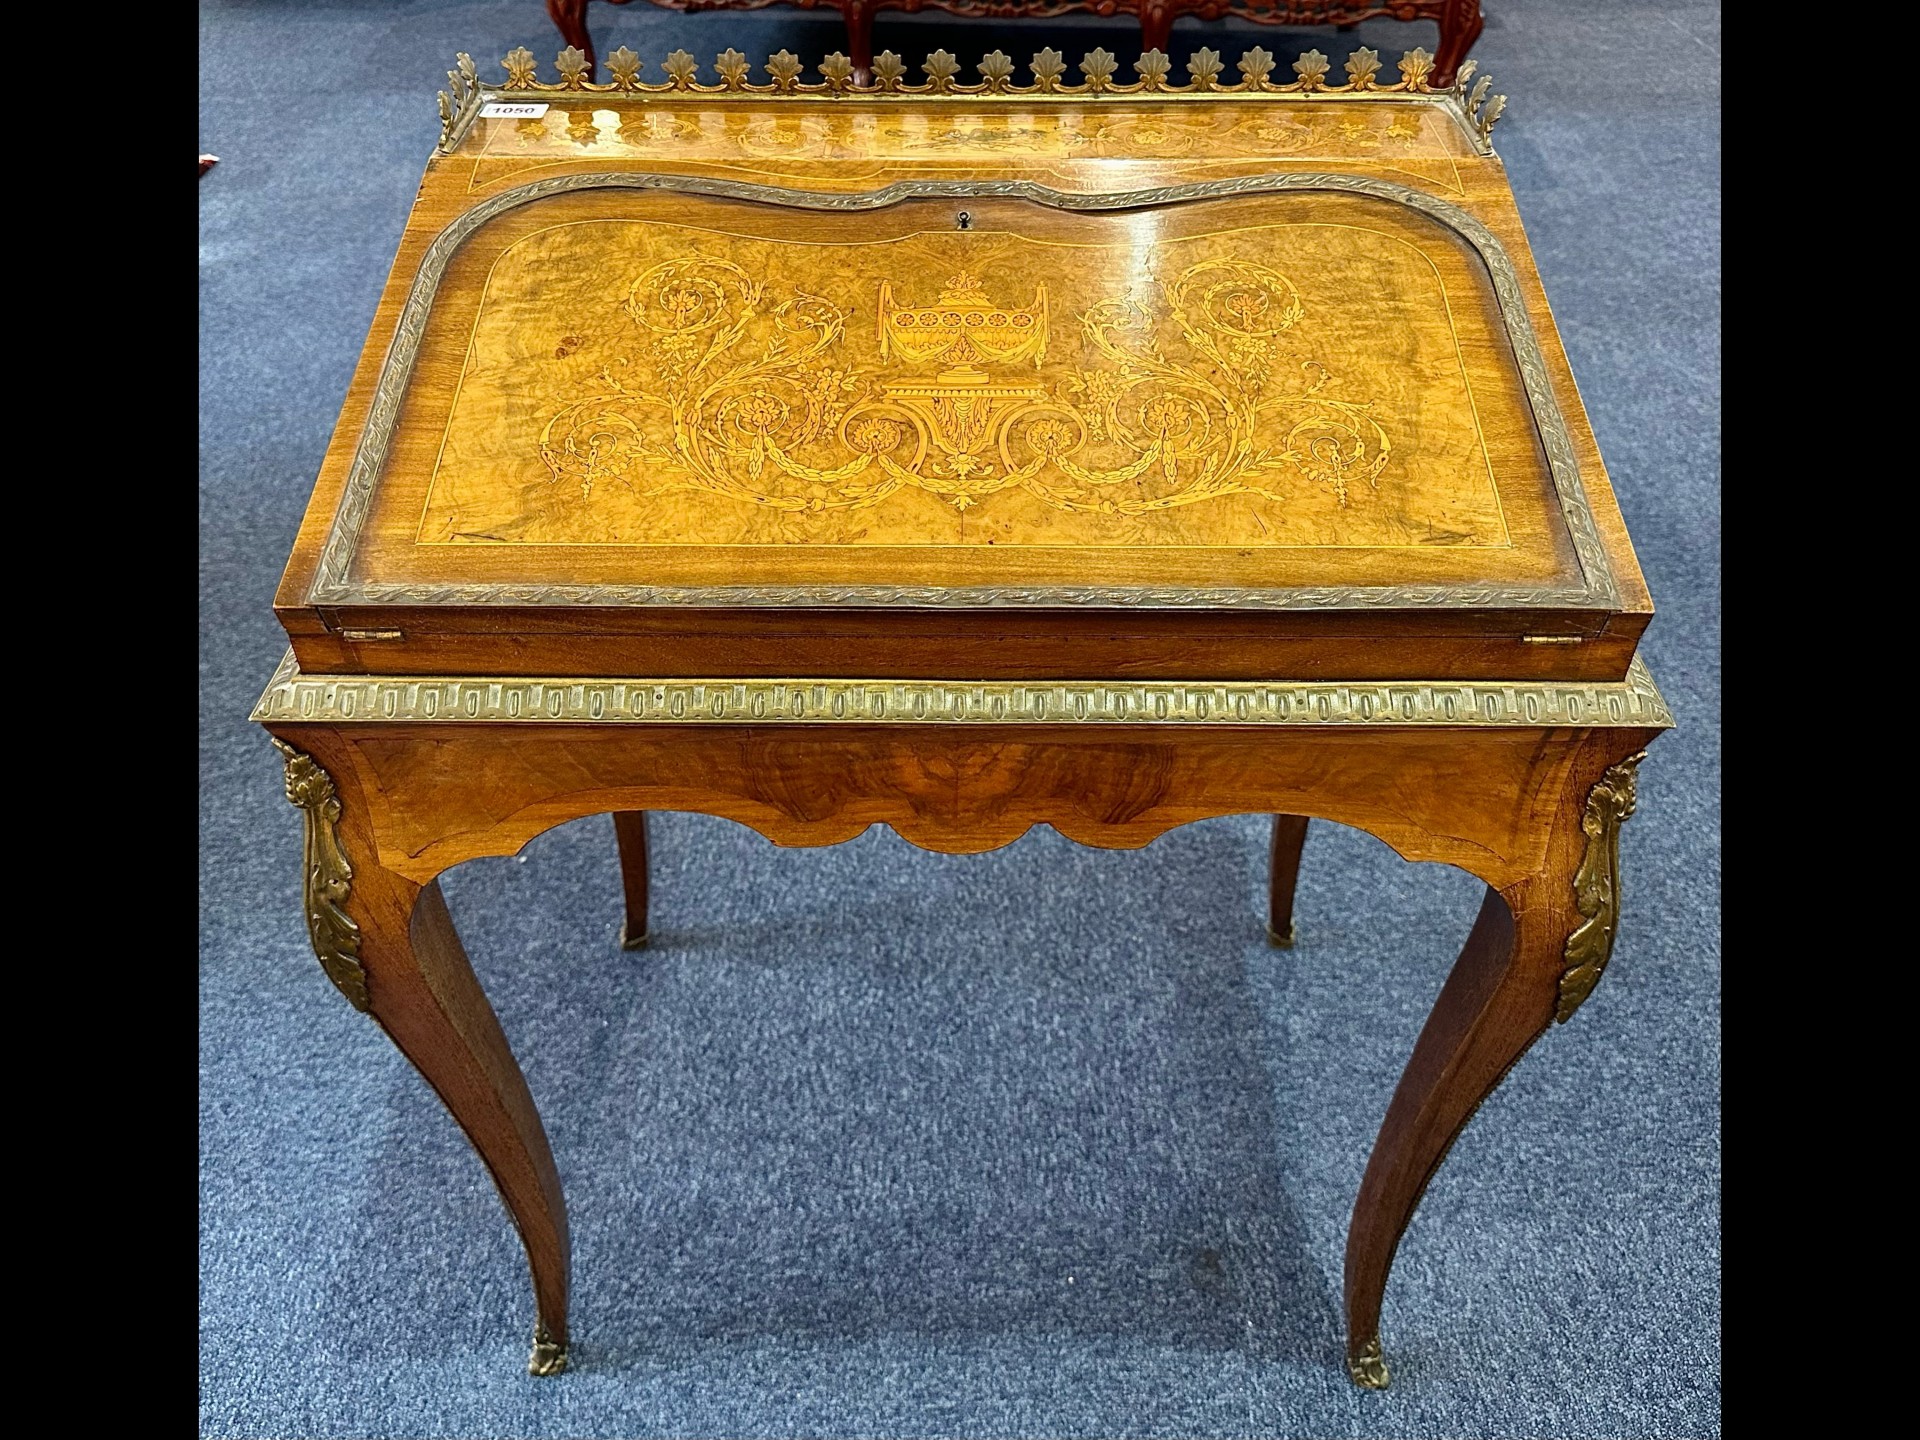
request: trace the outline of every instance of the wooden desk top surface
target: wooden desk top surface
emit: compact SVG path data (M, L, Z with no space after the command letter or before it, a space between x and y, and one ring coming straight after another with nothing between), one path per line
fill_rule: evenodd
M511 90L481 89L462 73L276 604L306 670L385 673L1334 676L1623 677L1651 608L1549 315L1501 165L1490 152L1486 90L1422 91L1420 58L1341 94L1307 74L1289 94L1254 72L1132 94L1047 91L959 95L932 70L926 93L753 93L753 88L644 88L611 57L608 88L539 87L523 51Z

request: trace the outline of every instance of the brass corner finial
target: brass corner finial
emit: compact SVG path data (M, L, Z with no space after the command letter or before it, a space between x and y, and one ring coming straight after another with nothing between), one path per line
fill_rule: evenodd
M866 96L1125 96L1145 94L1243 96L1390 94L1430 94L1434 57L1422 48L1409 51L1399 60L1399 81L1383 85L1379 52L1364 47L1353 50L1343 65L1345 84L1329 84L1335 72L1328 56L1314 48L1292 62L1293 80L1275 81L1276 57L1262 46L1250 47L1237 60L1238 79L1226 80L1228 66L1219 51L1204 47L1189 57L1185 81L1173 82L1170 57L1158 49L1146 51L1130 64L1138 79L1121 80L1122 61L1103 46L1090 51L1078 62L1079 80L1068 81L1069 65L1062 53L1048 46L1032 56L1028 66L1031 83L1017 83L1015 62L1001 50L991 51L975 66L978 82L962 82L967 66L949 50L935 50L921 63L922 82L909 82L907 62L892 50L875 56L868 79L856 83L853 63L839 51L822 58L818 82L801 79L808 67L787 49L767 57L765 82L754 81L749 57L731 47L715 58L716 83L702 82L694 56L678 48L662 62L663 80L650 82L638 78L646 64L624 45L607 57L609 81L592 82L583 52L569 45L556 56L557 81L540 80L532 52L520 46L503 57L506 84L492 93L512 95L564 92L830 97L851 94ZM442 149L459 139L481 91L468 60L443 110ZM1496 96L1471 123L1489 127L1503 102ZM1466 105L1466 91L1458 84L1448 92ZM1460 70L1462 79L1473 72L1469 61Z
M446 72L450 91L440 91L437 97L441 126L438 148L441 154L450 151L479 105L481 89L475 65L469 53L462 52L457 55L455 69Z
M1490 135L1494 124L1504 111L1508 100L1505 95L1488 96L1492 83L1491 77L1483 74L1468 88L1478 70L1476 60L1464 60L1456 73L1451 93L1459 99L1461 115L1478 141L1482 150L1491 153Z
M285 792L289 802L303 811L303 907L313 949L327 975L358 1011L370 1011L366 976L359 960L360 929L344 909L350 894L353 871L340 845L337 831L342 807L332 777L311 757L275 737L272 742L285 761Z
M1594 990L1610 959L1619 921L1619 833L1621 825L1634 814L1637 803L1637 771L1647 752L1643 750L1608 768L1589 792L1581 822L1586 838L1585 850L1573 880L1576 910L1585 918L1568 937L1555 1017L1556 1023L1565 1023Z
M1475 122L1475 128L1482 141L1489 144L1492 127L1504 112L1509 98L1503 94L1496 94L1489 99Z

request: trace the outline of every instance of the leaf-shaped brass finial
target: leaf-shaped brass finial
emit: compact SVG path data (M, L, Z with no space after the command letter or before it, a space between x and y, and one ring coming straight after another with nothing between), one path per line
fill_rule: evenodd
M1344 67L1351 86L1354 90L1367 90L1372 88L1381 64L1378 52L1368 47L1355 50L1349 57Z
M1263 88L1275 65L1275 57L1263 47L1256 46L1246 51L1239 61L1237 67L1244 78L1244 82L1249 91Z
M1476 123L1479 134L1483 140L1490 140L1490 133L1493 126L1505 109L1509 98L1503 94L1496 94L1488 100Z
M524 47L517 47L505 56L502 63L507 72L507 87L511 89L525 89L533 86L536 61L532 52Z
M1469 94L1466 103L1467 110L1470 114L1475 111L1486 97L1492 85L1491 76L1482 76Z
M671 52L664 61L664 68L674 89L683 91L691 88L697 73L697 62L689 52L682 48Z
M560 51L556 59L556 66L566 87L570 89L580 89L584 85L588 66L584 51L575 46L568 46Z
M1292 68L1298 77L1301 89L1306 92L1311 92L1322 87L1330 64L1328 56L1316 49L1309 49L1295 61Z
M825 80L829 90L835 93L844 92L850 85L853 68L851 61L844 53L834 52L825 57L818 68Z
M1454 75L1454 86L1458 89L1464 89L1471 78L1476 72L1478 68L1478 61L1470 58L1461 62Z
M1403 54L1398 67L1401 74L1403 87L1409 91L1424 92L1429 90L1428 78L1433 68L1433 56L1423 48L1416 48Z
M1080 68L1089 90L1097 93L1108 88L1118 67L1117 58L1102 46L1084 55L1080 63Z
M637 75L644 64L638 54L626 46L622 46L610 53L605 59L615 87L622 91L632 91L636 86Z
M1201 48L1190 57L1187 68L1196 89L1211 90L1223 70L1223 63L1218 52L1210 48Z
M777 88L784 92L793 91L803 65L799 57L784 48L769 57L766 67Z
M1029 64L1039 90L1050 93L1057 89L1059 80L1066 68L1061 53L1049 47L1035 54Z
M749 62L743 53L731 47L716 57L715 67L729 90L740 90L745 87L749 70Z
M1015 65L1007 54L997 49L984 56L977 68L989 92L1002 93L1006 90Z
M899 90L906 67L901 57L888 49L875 58L872 69L878 88L884 91Z
M1134 66L1146 91L1156 91L1164 88L1171 66L1170 58L1160 49L1149 49L1134 62Z
M943 93L950 91L961 67L957 57L943 49L937 49L926 57L922 67L934 92Z
M480 88L471 56L463 52L456 55L456 67L446 73L451 91L438 91L437 100L441 123L439 151L449 154L462 118L471 114L478 97Z

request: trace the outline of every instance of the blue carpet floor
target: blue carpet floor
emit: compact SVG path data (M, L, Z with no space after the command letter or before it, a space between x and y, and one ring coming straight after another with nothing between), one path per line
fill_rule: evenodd
M206 1436L1693 1436L1718 1435L1718 6L1681 0L1495 0L1478 55L1514 102L1497 138L1660 612L1644 648L1681 724L1654 748L1623 844L1629 898L1613 969L1574 1024L1552 1031L1472 1123L1409 1230L1386 1299L1393 1389L1359 1393L1341 1369L1340 1247L1363 1161L1400 1067L1478 904L1476 881L1404 862L1367 835L1316 823L1307 848L1297 951L1268 950L1260 926L1266 821L1250 816L1191 826L1140 853L1092 852L1039 832L994 855L940 858L878 831L833 851L782 851L726 821L669 815L656 822L656 949L617 951L618 888L611 822L589 819L449 876L445 890L544 1112L575 1217L577 1369L557 1382L523 1374L531 1305L522 1257L487 1176L425 1085L321 977L297 914L298 827L266 739L243 718L283 647L268 605L435 130L432 93L456 48L490 61L518 43L550 58L558 44L535 0L203 3L200 144L224 162L202 182L201 1429ZM602 48L825 52L842 44L837 20L791 10L687 17L643 5L593 9ZM904 51L1122 47L1127 21L979 26L883 15L879 39ZM1175 46L1404 50L1432 29L1372 23L1354 38L1181 22Z

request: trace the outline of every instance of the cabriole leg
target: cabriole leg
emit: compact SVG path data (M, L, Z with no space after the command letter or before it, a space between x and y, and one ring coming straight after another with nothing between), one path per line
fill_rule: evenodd
M650 939L649 912L649 856L646 812L641 811L615 812L614 820L625 900L625 916L619 938L621 949L634 950L646 947Z
M1363 1178L1350 1225L1345 1265L1349 1369L1355 1383L1380 1389L1389 1382L1378 1334L1382 1299L1395 1251L1425 1189L1464 1126L1505 1075L1551 1023L1569 1018L1595 986L1608 960L1618 917L1618 828L1634 807L1634 772L1641 754L1607 768L1577 802L1557 817L1542 873L1499 891L1489 887L1478 918L1415 1046L1388 1110Z
M312 756L276 740L287 761L287 797L306 813L304 899L311 940L326 972L354 1006L370 1014L436 1091L483 1159L523 1240L532 1275L537 1316L530 1370L535 1375L557 1375L567 1364L570 1243L564 1198L544 1128L507 1039L467 960L437 882L419 885L380 867L363 812Z
M1272 946L1289 949L1295 944L1294 901L1302 852L1308 824L1306 817L1276 814L1272 834L1270 872L1270 907L1267 938Z

